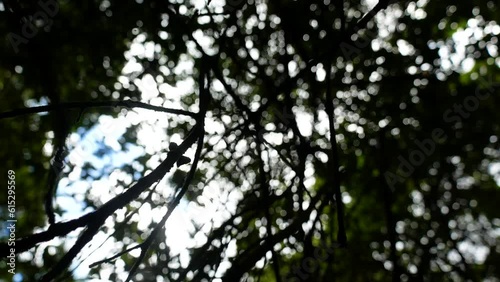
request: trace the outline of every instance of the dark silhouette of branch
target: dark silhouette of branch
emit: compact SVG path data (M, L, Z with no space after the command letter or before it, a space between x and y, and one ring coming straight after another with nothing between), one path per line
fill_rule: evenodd
M270 243L273 241L273 237L272 224L273 220L269 210L272 204L270 197L272 193L267 178L267 174L264 167L264 161L262 158L262 143L260 139L256 137L256 148L259 158L258 162L259 170L260 188L262 192L260 197L264 204L263 208L266 220L266 228L267 236L268 240L266 240L267 246L271 253L272 257L272 266L275 277L275 282L281 282L281 279L279 263L279 258L274 249L274 245Z
M200 102L200 114L197 118L197 124L199 127L197 147L192 165L182 187L172 202L169 203L167 212L162 218L145 241L140 245L141 253L130 270L127 278L125 282L131 281L139 266L148 252L151 246L155 241L160 231L164 230L165 224L168 219L176 208L187 191L194 177L201 154L205 132L204 127L204 122L205 116L210 100L210 94L208 90L208 85L205 88L205 78L207 78L207 85L208 83L208 70L204 62L204 58L202 58L202 65L198 82L199 86Z
M321 62L336 53L342 44L348 44L352 43L352 35L357 33L361 29L365 28L368 22L373 19L376 14L382 10L387 8L390 1L388 0L379 0L379 2L367 13L355 24L351 27L343 32L340 37L340 40L337 38L330 37L331 44L330 48L332 48L330 52L326 52L322 54L315 59L308 61L307 66L302 70L299 73L296 77L299 77L304 70L309 71L310 67L315 65Z
M63 163L65 151L64 148L64 144L61 139L56 143L60 143L56 147L57 149L51 161L51 170L50 168L47 184L48 187L44 202L45 210L48 220L49 224L51 225L55 223L55 213L53 205L53 202L56 192L55 192L58 184L61 173L64 167L64 163ZM67 130L64 136L64 141L65 139L68 131Z
M81 251L86 244L91 241L101 226L104 224L105 218L102 218L100 221L96 221L91 223L78 239L72 247L58 262L55 266L40 279L41 282L47 282L51 281L61 274L64 270L68 268L73 260Z
M53 238L66 235L76 229L82 227L86 226L92 216L92 212L80 217L80 218L71 220L66 222L62 222L56 223L52 225L45 231L39 233L33 234L23 238L16 240L16 252L21 253L26 251L40 243L52 240ZM7 243L0 243L0 255L5 258L8 254L9 250Z
M88 102L71 102L61 103L57 106L51 105L42 106L25 108L13 110L8 112L0 113L0 119L6 118L10 118L29 114L53 111L57 108L64 109L79 109L82 111L89 108L107 107L108 108L116 107L137 108L141 108L155 111L162 112L179 115L183 115L193 117L197 115L196 113L178 109L173 109L157 106L152 105L145 103L129 100L122 101L110 101Z
M143 243L142 243L132 247L124 250L111 257L101 260L95 262L89 265L89 268L92 268L100 264L106 263L110 263L114 260L120 257L124 254L129 252L135 249L140 248ZM133 215L137 214L138 210L142 207L145 202L151 199L152 195L157 187L159 182L157 182L154 187L150 190L145 200L140 206L135 208L134 210L130 211L125 215L125 219L121 223L121 225L127 225ZM102 242L100 246L102 246L106 240L113 236L113 234L109 235L107 239Z
M386 160L385 141L385 128L380 128L379 135L378 149L380 168L381 171L378 177L381 187L384 205L384 211L386 219L386 225L388 237L390 244L390 253L389 258L393 265L392 278L392 282L400 281L401 268L398 259L396 247L397 237L396 228L395 230L396 224L395 216L392 211L393 201L393 192L386 181L384 176L388 169L388 165Z
M200 125L197 123L185 140L178 146L176 150L170 151L165 161L160 164L159 166L148 175L139 180L136 184L125 192L112 199L106 203L97 210L91 214L91 222L104 222L106 218L113 214L117 210L123 207L130 202L135 199L145 190L153 184L161 179L173 166L184 153L195 141L200 131ZM82 243L88 242L97 232L99 228L91 227L89 227L80 238Z
M168 204L168 209L166 213L161 220L155 227L151 233L148 237L140 246L141 252L139 256L136 260L134 264L129 272L126 282L130 281L137 270L140 264L148 252L151 246L155 241L160 231L164 231L165 224L168 219L176 208L187 191L189 185L194 177L200 157L203 146L203 140L204 134L200 134L198 141L197 148L193 162L189 173L185 180L183 186L172 202Z
M144 242L142 243L130 248L128 248L108 258L98 261L95 262L89 265L89 268L92 268L98 265L105 263L110 263L114 260L120 257L125 254L130 252L136 249L141 248L144 243Z
M270 242L265 242L257 241L236 257L235 260L231 261L231 268L229 268L221 279L224 282L230 282L239 281L243 274L255 266L256 262L264 256L269 250L267 245L274 245L297 232L305 221L310 217L310 213L315 209L321 195L319 195L312 199L311 198L310 206L305 210L300 210L292 223L284 229L275 234L272 238L267 237L263 240Z
M252 111L246 106L245 106L234 90L229 86L224 78L223 73L219 67L218 60L220 57L220 49L217 55L212 56L208 55L203 49L203 48L196 39L191 32L187 32L186 34L189 38L191 40L195 43L199 52L202 53L202 57L205 62L205 66L213 71L214 75L223 85L225 89L235 102L238 109L244 111L247 115L252 116ZM171 16L177 20L182 22L183 21L179 15L170 9L166 9L166 12Z
M344 221L343 205L341 192L340 171L339 154L337 149L338 145L336 139L335 119L333 99L333 92L331 83L332 77L332 62L330 58L326 66L328 69L326 81L326 95L325 108L328 116L331 148L328 161L328 165L329 169L332 173L329 181L333 187L337 212L337 221L338 227L337 240L340 245L344 247L347 243L347 240Z
M226 231L229 227L237 228L233 224L234 220L239 217L246 216L250 216L257 213L258 207L249 205L245 205L240 211L231 216L229 220L226 221L220 226L215 229L207 235L207 239L205 244L199 248L195 250L190 261L188 266L181 271L177 281L185 281L188 271L193 270L198 270L203 269L204 265L207 261L206 253L214 251L212 248L213 247L212 243L216 238L220 238ZM221 252L217 248L214 252Z
M390 0L379 0L377 4L367 13L361 18L351 30L352 32L356 32L360 29L364 28L370 20L372 20L375 15L382 10L387 8L390 2Z
M82 216L79 218L65 222L56 223L52 225L45 231L25 237L16 241L16 250L19 254L33 247L42 242L48 241L56 237L66 235L77 228L87 226L91 222L98 222L102 219L105 219L117 210L123 207L131 201L135 199L145 190L164 176L184 153L197 139L198 125L196 125L184 141L174 150L170 152L165 160L155 169L149 174L140 179L139 181L125 192L107 202L95 211ZM0 246L0 255L7 256L9 251L8 243L2 243Z

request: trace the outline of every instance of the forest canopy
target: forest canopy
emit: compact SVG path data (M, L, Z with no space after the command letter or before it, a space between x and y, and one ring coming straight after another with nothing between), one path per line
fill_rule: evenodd
M0 153L2 168L0 254L0 278L9 281L491 281L500 281L500 211L496 202L500 191L499 111L500 61L499 53L500 11L496 1L453 1L235 0L35 1L3 0L0 4Z

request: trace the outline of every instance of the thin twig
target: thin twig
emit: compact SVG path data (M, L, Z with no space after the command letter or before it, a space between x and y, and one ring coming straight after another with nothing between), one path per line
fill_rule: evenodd
M100 264L105 263L110 263L115 259L121 256L126 253L128 253L138 248L142 248L143 243L145 242L142 243L130 248L128 248L116 254L111 257L95 262L89 265L89 268L92 268Z
M127 278L124 282L128 282L130 281L152 245L156 239L160 231L164 230L165 224L166 222L180 202L187 190L194 177L201 154L205 132L204 127L204 121L209 102L210 102L210 94L208 90L209 84L205 87L205 77L208 81L208 74L209 70L208 67L204 61L206 57L201 57L202 65L200 71L200 76L198 82L199 86L200 104L200 112L197 118L197 125L199 130L196 133L198 136L197 148L195 154L192 166L184 182L183 186L176 196L173 201L169 203L167 211L148 237L141 245L141 253L130 270Z
M0 113L0 119L9 118L30 114L37 113L48 112L56 110L57 108L62 109L79 109L82 111L88 108L107 107L116 107L137 108L141 108L155 111L187 116L194 117L196 116L196 113L178 109L172 109L140 102L128 100L121 101L109 101L87 102L71 102L61 103L56 106L55 105L51 105L32 107L17 109L7 112Z

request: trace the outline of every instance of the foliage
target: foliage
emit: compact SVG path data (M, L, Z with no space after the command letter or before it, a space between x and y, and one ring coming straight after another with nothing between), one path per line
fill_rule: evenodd
M377 4L355 1L228 1L224 6L222 1L107 1L57 2L57 12L46 21L29 18L42 8L35 2L2 1L0 31L8 36L0 44L0 115L0 155L6 168L16 171L17 238L50 231L43 203L50 182L51 158L64 143L69 155L58 190L73 186L73 196L85 205L76 219L92 213L92 220L82 220L77 232L43 243L18 256L16 270L24 281L33 281L54 268L76 240L96 231L90 244L111 250L103 259L122 254L110 263L94 264L87 276L116 282L125 279L130 272L135 281L461 281L500 278L498 243L500 216L494 199L498 198L499 125L498 98L499 65L498 46L500 11L494 0L455 4L444 1L381 1ZM171 230L155 233L166 211L174 209L201 211L187 225L193 236L185 253L177 254L167 242ZM24 36L24 25L35 22L40 30L26 42L12 45L12 33ZM96 158L75 158L75 153L88 136L96 136L89 147ZM193 162L169 169L196 140L198 152L186 151ZM131 191L141 191L122 206L108 203ZM140 251L125 251L139 244L145 245L154 238L143 260L138 259ZM52 105L51 111L25 114L19 108ZM60 205L63 195L58 194L57 227L68 221ZM95 135L110 115L120 124ZM73 261L83 263L79 270L92 263L86 249ZM169 113L148 111L145 104L168 108ZM114 162L122 151L133 156L133 160ZM78 278L77 271L68 272L62 281ZM183 142L178 149L168 149L170 144ZM3 270L0 277L10 279L11 274ZM1 194L0 201L6 203L6 193ZM133 264L142 263L134 274ZM179 204L175 196L184 196Z

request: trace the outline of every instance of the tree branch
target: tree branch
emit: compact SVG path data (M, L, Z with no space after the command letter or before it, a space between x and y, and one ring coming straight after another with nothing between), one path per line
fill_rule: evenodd
M56 237L66 235L77 228L87 226L89 222L98 221L103 218L106 218L117 210L123 207L128 203L139 196L140 194L154 183L160 180L171 168L175 163L184 153L197 139L198 125L196 125L184 141L178 146L176 150L170 151L166 159L155 169L149 174L140 179L139 181L125 192L107 202L98 209L79 218L66 222L56 223L52 225L45 231L20 239L16 243L16 251L19 253L23 252L42 242L48 241ZM0 255L7 256L9 251L8 243L0 243Z
M169 203L167 211L160 221L153 230L146 240L146 241L141 244L141 253L130 270L127 278L125 282L131 281L140 264L143 260L160 231L164 230L166 222L180 202L187 190L194 177L201 154L205 132L204 127L204 121L210 98L208 90L205 86L205 77L208 81L208 69L205 68L206 64L203 62L204 58L202 58L202 67L198 82L199 86L200 104L200 114L197 118L197 124L199 127L197 147L194 158L193 163L181 189L172 202Z
M273 246L297 232L305 221L309 218L310 214L315 208L319 200L320 196L315 197L317 198L312 199L309 207L305 210L300 210L293 222L284 229L275 234L272 238L268 237L264 237L266 242L257 241L236 257L231 263L231 268L229 268L221 279L224 282L228 282L239 281L243 274L253 267L254 267L258 260L264 256L268 251L268 244Z
M74 258L78 255L88 242L90 242L104 222L105 218L100 221L92 222L87 228L68 252L59 260L55 266L40 279L41 282L49 282L56 278L62 272L69 267Z
M137 108L141 108L155 111L187 116L194 117L196 116L196 113L178 109L173 109L157 106L152 105L145 103L135 101L127 100L121 101L110 101L88 102L71 102L61 103L57 105L50 105L34 107L31 107L13 110L8 112L0 113L0 119L9 118L30 114L37 113L53 111L57 109L79 109L82 111L89 108L106 107L116 107Z

